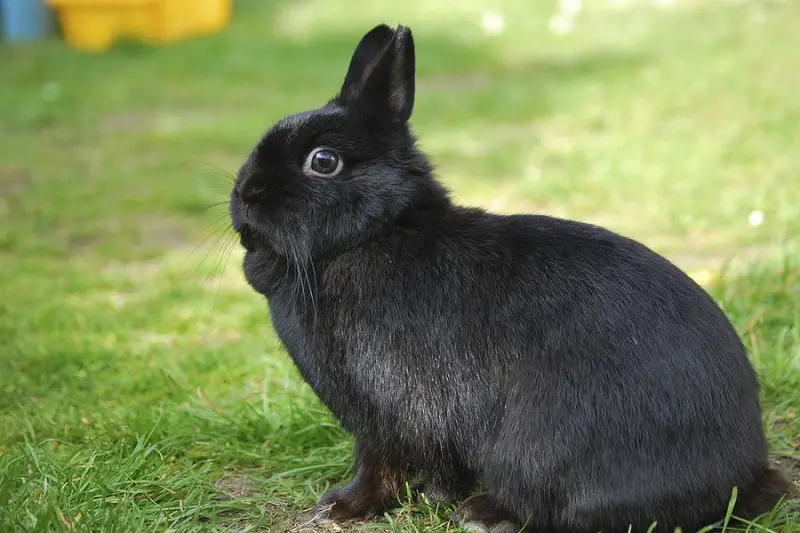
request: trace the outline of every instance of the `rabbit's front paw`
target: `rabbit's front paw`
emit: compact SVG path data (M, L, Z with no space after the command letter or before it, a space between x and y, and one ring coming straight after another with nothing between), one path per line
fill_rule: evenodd
M403 469L393 467L361 445L357 445L355 456L355 475L351 483L341 488L330 491L322 496L314 510L316 519L340 521L370 517L398 505L402 488L407 480L407 472Z
M392 500L380 491L373 491L369 486L353 484L345 487L330 491L322 496L316 506L314 512L316 519L323 520L343 521L368 517L379 513L392 506Z

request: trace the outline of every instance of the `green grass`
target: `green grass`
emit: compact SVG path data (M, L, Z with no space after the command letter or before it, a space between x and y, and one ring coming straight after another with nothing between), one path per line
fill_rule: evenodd
M3 89L0 93L0 531L283 531L328 488L349 476L351 442L299 379L267 320L264 302L243 283L238 254L223 232L225 205L202 209L227 197L226 172L234 172L261 133L279 116L321 104L338 88L356 40L377 21L410 23L416 34L420 85L413 126L459 200L501 211L536 211L596 222L639 239L706 281L741 333L761 378L766 427L777 462L800 480L800 150L796 149L800 114L800 6L795 2L722 2L679 0L670 8L659 9L637 1L614 9L612 0L588 0L571 33L560 37L547 30L555 2L504 0L496 5L508 22L502 36L485 36L479 24L484 9L479 2L373 1L367 8L352 1L252 2L242 4L229 31L160 49L126 43L103 55L84 55L56 41L0 50ZM360 528L396 531L458 531L444 509L415 504ZM730 522L740 530L800 532L800 501L794 499L754 525ZM752 211L764 213L760 226L747 222Z

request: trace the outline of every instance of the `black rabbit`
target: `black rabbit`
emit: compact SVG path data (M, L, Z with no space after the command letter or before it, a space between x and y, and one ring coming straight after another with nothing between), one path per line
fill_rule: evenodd
M645 531L655 521L659 531L692 530L723 518L735 486L738 490L737 516L751 517L771 509L789 487L780 473L769 468L755 375L733 326L706 292L671 263L639 243L596 226L544 216L528 215L503 216L453 204L408 127L415 96L415 54L411 30L380 25L365 35L354 52L341 92L323 107L282 119L265 134L240 170L230 201L230 214L245 250L244 271L249 284L268 299L273 325L306 382L357 441L354 478L348 486L327 493L318 504L319 515L336 520L365 517L395 505L407 482L422 478L426 492L449 501L464 500L456 515L479 531L529 530L572 533Z

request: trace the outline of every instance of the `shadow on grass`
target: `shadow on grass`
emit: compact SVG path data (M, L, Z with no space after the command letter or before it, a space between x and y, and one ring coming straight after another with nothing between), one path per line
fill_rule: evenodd
M209 106L214 110L243 111L269 109L264 122L294 111L301 101L308 107L318 105L338 89L352 52L363 32L315 32L309 39L295 39L271 33L280 11L288 2L249 2L239 4L231 28L218 34L180 42L164 48L123 41L103 54L86 54L68 49L65 44L56 41L25 48L10 48L4 69L12 89L0 97L2 123L29 133L90 128L96 120L137 110L146 116L125 121L131 129L144 129L149 123L147 114ZM425 31L416 35L418 67L422 90L443 90L451 94L491 86L493 78L524 75L530 84L530 98L548 100L542 93L613 71L622 75L639 68L647 58L610 50L563 60L544 60L526 64L510 63L509 58L492 49L487 41L465 41L453 33Z

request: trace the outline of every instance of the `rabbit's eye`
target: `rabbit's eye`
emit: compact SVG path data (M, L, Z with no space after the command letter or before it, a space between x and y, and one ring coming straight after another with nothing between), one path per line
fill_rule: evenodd
M303 166L304 173L311 175L328 177L333 176L339 173L343 167L343 163L339 155L332 149L323 146L316 148L310 152Z

